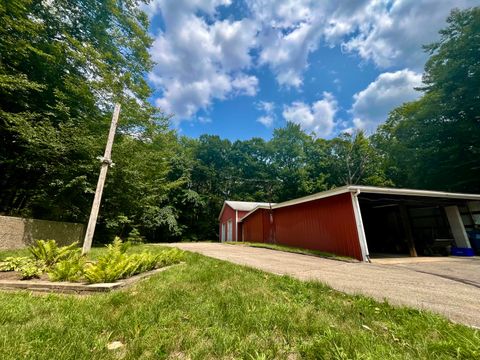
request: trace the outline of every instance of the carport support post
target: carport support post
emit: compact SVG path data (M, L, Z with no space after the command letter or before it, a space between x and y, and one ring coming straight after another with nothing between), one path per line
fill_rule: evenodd
M97 220L99 210L105 181L108 168L112 166L111 155L112 148L120 111L120 104L116 103L109 132L106 146L104 156L100 158L102 162L96 190L89 220L82 249L82 255L90 251Z
M352 205L354 212L354 216L356 224L358 237L361 250L362 254L363 261L370 262L370 257L364 229L362 217L359 200L358 199L358 195L360 194L360 190L357 190L355 193L351 192Z
M411 257L416 257L418 256L416 250L412 231L410 222L407 208L405 204L400 204L399 209L400 207L400 215L405 232L406 236L407 243L409 247L409 252Z
M450 227L457 247L466 248L472 248L462 220L458 207L459 206L449 206L445 207L445 210Z

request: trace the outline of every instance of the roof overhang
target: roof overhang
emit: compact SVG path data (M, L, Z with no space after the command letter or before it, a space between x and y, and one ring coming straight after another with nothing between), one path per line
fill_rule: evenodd
M273 208L273 202L271 207L265 206L258 206L256 207L252 210L246 214L240 219L239 218L239 222L241 222L255 212L259 209L267 209Z
M395 195L412 196L429 197L450 199L473 200L480 200L480 194L457 193L438 191L423 190L413 189L406 189L386 188L382 187L362 186L349 186L348 188L356 192L370 193L375 194L384 194Z
M351 193L358 194L362 193L407 196L427 197L449 199L454 199L480 201L480 194L456 193L436 191L412 189L392 188L357 185L349 185L321 192L296 199L291 200L276 204L272 204L271 208L276 209L295 205L334 196L347 193ZM243 217L240 221L242 221L259 209L270 209L270 207L262 206L257 206Z
M272 206L276 204L277 203L266 203L246 202L239 202L226 200L223 204L220 212L218 218L219 221L224 211L225 207L226 206L230 207L233 211L240 211L245 212L243 211L248 211L248 214L254 211L258 208L270 208L270 206ZM240 208L236 208L235 205L233 207L232 204L239 203L259 204L252 208L254 209L248 210Z

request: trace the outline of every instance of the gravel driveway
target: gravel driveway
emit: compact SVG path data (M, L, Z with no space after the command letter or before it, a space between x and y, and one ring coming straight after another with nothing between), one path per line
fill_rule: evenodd
M288 275L303 280L318 280L338 290L354 294L364 294L380 300L386 299L391 303L426 309L442 314L453 321L480 328L480 258L463 259L457 258L425 258L398 260L391 259L372 263L351 263L303 255L252 247L214 243L177 243L169 245L215 258L277 274Z

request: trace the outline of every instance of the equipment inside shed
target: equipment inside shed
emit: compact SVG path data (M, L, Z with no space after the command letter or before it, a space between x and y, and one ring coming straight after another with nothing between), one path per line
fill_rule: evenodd
M396 256L446 256L450 255L452 247L460 247L464 246L461 232L467 219L471 219L467 202L462 200L427 197L363 193L359 195L359 199L368 249L371 257ZM455 214L463 219L456 222Z

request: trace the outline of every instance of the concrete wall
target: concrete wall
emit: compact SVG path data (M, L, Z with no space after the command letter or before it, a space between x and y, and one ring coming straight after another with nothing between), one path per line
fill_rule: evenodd
M30 245L36 240L48 240L52 239L56 240L59 245L67 245L77 241L82 243L84 235L84 224L59 222L23 218L0 216L0 250L17 249L24 248Z

